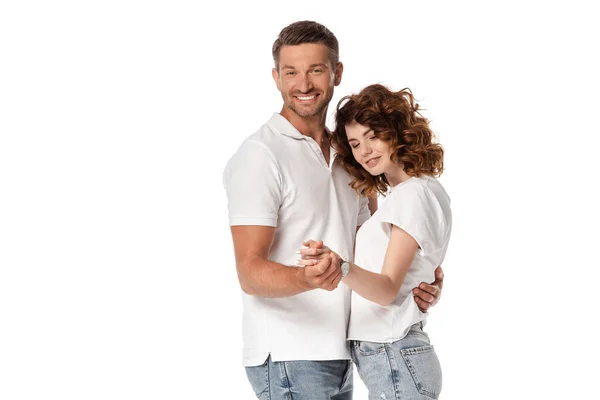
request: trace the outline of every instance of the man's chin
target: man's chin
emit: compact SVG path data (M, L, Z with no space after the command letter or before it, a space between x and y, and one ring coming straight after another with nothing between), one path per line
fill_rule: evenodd
M306 112L305 113L301 112L297 112L295 113L301 117L309 118L310 117L314 117L319 115L319 113L314 112L310 113Z
M290 107L291 110L299 116L302 117L313 117L318 116L322 114L323 110L321 107L299 107L293 106L295 107Z

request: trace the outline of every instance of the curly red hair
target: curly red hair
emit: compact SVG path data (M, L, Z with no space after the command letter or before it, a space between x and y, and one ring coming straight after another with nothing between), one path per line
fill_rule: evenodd
M443 170L443 148L433 141L436 137L429 127L429 121L420 114L419 108L410 89L406 88L395 93L379 83L366 87L357 94L346 96L338 103L336 115L336 128L332 135L332 143L337 153L337 160L352 177L350 186L360 194L370 197L376 193L386 194L390 186L384 174L373 176L362 167L355 159L348 141L345 126L355 121L360 124L371 128L378 139L388 142L393 149L392 158L404 164L404 171L411 176L431 175L440 176Z

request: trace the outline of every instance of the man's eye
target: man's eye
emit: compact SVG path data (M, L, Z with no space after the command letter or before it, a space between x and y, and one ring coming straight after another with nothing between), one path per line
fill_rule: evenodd
M294 73L296 72L291 71L290 71L285 74L289 76L296 74Z
M324 71L321 69L314 69L313 72L318 73L320 73Z

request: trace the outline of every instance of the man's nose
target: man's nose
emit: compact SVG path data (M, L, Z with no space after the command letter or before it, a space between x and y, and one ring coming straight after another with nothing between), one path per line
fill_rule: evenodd
M314 88L311 78L307 75L301 75L300 80L298 83L298 88L301 92L306 93L307 93Z

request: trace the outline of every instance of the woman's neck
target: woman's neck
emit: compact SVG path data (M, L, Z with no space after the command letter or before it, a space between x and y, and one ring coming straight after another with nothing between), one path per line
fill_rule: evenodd
M411 178L411 176L407 174L404 170L404 164L395 164L390 171L385 171L384 174L391 188Z

